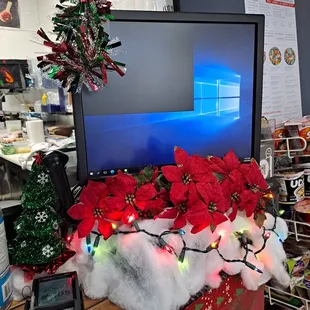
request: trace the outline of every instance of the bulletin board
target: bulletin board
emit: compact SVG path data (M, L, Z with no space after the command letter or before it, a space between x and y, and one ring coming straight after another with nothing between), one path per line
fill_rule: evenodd
M0 0L0 27L19 28L20 28L20 22L19 11L18 0Z
M299 62L297 32L296 23L295 0L245 0L245 12L251 14L265 14L265 37L264 60L263 110L263 115L270 119L275 119L279 122L302 117L302 108L300 84Z

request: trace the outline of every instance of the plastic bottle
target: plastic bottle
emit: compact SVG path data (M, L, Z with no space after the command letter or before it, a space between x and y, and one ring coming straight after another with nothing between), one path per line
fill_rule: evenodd
M10 273L9 257L8 253L7 242L4 223L4 219L1 207L0 208L0 310L4 310L8 309L12 301L12 289Z
M42 99L42 105L46 105L47 103L48 96L44 93L42 96L41 101Z

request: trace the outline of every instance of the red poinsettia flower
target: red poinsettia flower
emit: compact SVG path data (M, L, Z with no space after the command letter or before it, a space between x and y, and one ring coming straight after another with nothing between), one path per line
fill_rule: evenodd
M109 192L112 196L106 198L104 202L108 207L109 210L115 210L124 211L122 221L125 225L133 221L128 221L129 217L133 216L135 220L139 218L137 211L135 207L143 211L144 210L155 208L159 205L159 198L153 199L157 196L157 192L153 184L145 184L138 188L137 180L133 176L127 175L119 171L117 176L107 180L106 184Z
M170 201L170 198L169 193L166 189L162 189L158 192L156 200L147 206L145 210L139 210L138 213L140 218L153 219L155 219L157 215L158 215L164 211ZM156 184L153 185L156 187Z
M227 218L224 214L227 208L227 199L223 196L221 188L219 184L209 184L199 183L196 185L199 193L203 199L203 201L199 201L195 206L189 209L187 217L190 223L194 226L191 231L194 234L199 232L207 227L211 225L216 226L227 220Z
M238 170L233 170L230 174L229 178L224 179L221 184L222 191L224 196L228 201L227 207L229 209L225 210L230 212L228 216L231 221L234 221L237 215L238 208L241 200L240 196L242 192L246 189L245 187L246 181L242 175Z
M250 190L246 190L241 193L240 198L239 210L241 211L245 211L247 217L251 217L253 215L258 203L260 199L257 195L256 195Z
M162 188L158 193L158 197L162 199L164 202L168 202L170 201L170 197L169 193L166 189Z
M144 210L139 210L137 211L140 219L153 219L162 212L164 211L164 210L167 206L167 201L162 200L160 197L158 197L150 204L148 204Z
M207 161L209 164L213 172L221 174L226 177L229 177L230 173L235 170L239 169L240 165L239 159L238 158L233 151L230 151L221 159L217 157L212 157L214 156L207 157Z
M159 170L157 166L154 167L154 172L152 178L151 183L155 185L156 184L157 186L156 181L156 180L159 175Z
M99 232L103 235L106 241L114 232L112 228L112 224L109 220L119 221L122 216L122 212L108 212L108 208L103 207L102 200L108 193L105 183L89 181L88 184L82 191L79 199L80 203L73 205L68 211L69 216L76 220L81 221L77 227L78 231L79 238L82 238L88 236L96 223L98 223L98 228Z
M184 227L187 223L187 220L189 220L189 215L188 210L192 208L193 206L190 200L186 197L183 199L179 197L180 196L176 197L171 196L171 200L174 206L174 207L167 209L156 217L157 218L175 219L173 229L180 229Z
M268 188L268 185L262 174L260 169L256 161L252 160L250 164L245 164L241 165L239 170L243 175L247 182L248 187L253 193L257 195L258 199L261 198L261 197Z
M177 166L168 166L162 167L162 171L165 177L168 181L172 183L170 193L170 197L176 200L180 201L186 199L188 192L190 201L196 201L198 194L196 188L195 183L200 182L208 183L217 181L215 177L214 177L210 168L206 161L202 158L198 156L189 156L182 148L175 148L174 156Z

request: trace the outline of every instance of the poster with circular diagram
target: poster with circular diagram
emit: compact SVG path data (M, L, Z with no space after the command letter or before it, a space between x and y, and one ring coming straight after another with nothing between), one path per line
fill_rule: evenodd
M296 54L293 48L286 48L284 52L284 56L285 62L289 65L294 65L294 64L296 60Z
M269 58L272 64L276 66L280 65L280 64L282 60L282 56L281 52L278 47L272 47L269 52Z
M18 0L0 0L0 27L20 28L20 22L18 4Z

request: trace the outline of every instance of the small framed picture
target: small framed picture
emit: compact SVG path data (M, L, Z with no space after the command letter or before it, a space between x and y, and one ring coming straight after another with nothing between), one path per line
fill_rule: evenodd
M18 0L0 0L0 27L20 28L20 21L18 4Z

